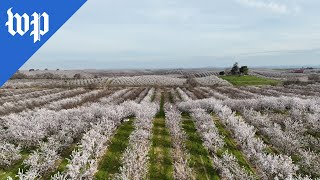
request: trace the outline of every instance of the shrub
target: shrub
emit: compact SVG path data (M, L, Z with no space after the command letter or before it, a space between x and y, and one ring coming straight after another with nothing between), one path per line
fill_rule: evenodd
M310 81L319 82L320 80L320 75L316 74L311 74L308 76L308 80Z
M249 75L248 74L249 69L248 66L242 66L240 69L240 73L245 75Z
M90 84L88 85L88 89L93 90L97 89L98 87L99 86L95 83Z
M75 74L74 77L74 79L81 79L81 74Z
M27 75L20 72L18 72L14 74L11 78L12 79L26 79L29 77Z

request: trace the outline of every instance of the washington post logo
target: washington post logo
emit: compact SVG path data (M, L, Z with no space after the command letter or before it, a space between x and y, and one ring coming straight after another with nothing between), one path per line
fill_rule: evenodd
M45 12L41 14L36 12L34 12L31 16L30 18L25 12L22 16L17 13L13 14L12 12L12 8L11 8L7 10L8 20L5 25L8 27L8 32L14 37L17 33L21 36L23 36L31 30L30 35L31 36L33 36L34 42L35 43L38 41L40 41L42 36L49 32L49 15Z

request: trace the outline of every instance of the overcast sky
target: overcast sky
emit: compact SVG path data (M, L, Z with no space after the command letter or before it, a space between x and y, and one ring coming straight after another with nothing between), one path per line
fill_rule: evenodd
M134 0L90 0L44 45L27 63L23 68L50 68L73 69L153 68L181 68L216 66L216 67L229 66L235 61L252 66L276 66L285 65L289 66L320 65L320 0L314 0Z

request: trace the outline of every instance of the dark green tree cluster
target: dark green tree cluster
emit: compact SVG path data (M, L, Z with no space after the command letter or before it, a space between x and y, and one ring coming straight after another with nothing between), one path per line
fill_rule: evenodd
M240 73L238 63L236 62L233 66L231 70L231 75L239 75Z
M232 74L230 75L248 75L249 68L247 67L249 66L241 66L239 69L239 66L237 62L233 65L233 66L230 73Z
M247 67L249 66L242 66L239 71L240 71L241 74L248 75L249 68Z

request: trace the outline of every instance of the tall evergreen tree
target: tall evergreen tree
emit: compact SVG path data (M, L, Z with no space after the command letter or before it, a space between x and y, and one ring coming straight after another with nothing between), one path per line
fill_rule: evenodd
M233 75L237 75L240 74L238 63L236 62L233 66L231 70L231 74Z

